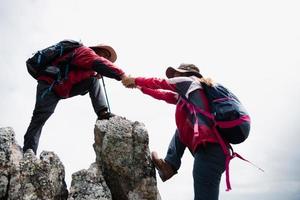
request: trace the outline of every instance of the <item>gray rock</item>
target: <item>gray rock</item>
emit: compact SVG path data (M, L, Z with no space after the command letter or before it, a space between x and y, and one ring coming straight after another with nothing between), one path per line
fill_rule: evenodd
M121 117L114 117L109 120L105 120L97 121L95 127L95 138L94 149L96 153L96 162L102 169L103 175L112 194L113 200L155 200L160 199L155 174L155 169L151 160L148 144L149 140L147 131L143 123L137 122L132 122Z
M13 178L11 177L16 173L18 173L19 169L19 163L22 158L21 148L17 143L15 139L15 135L13 129L9 127L4 127L6 128L0 128L0 199L8 199L10 187L10 183Z
M57 155L52 152L42 152L39 160L34 154L32 150L29 150L23 155L21 147L16 143L13 129L8 127L6 128L0 128L0 200L62 200L67 198L68 193L64 179L65 175L64 167Z
M15 196L11 195L9 199L26 199L47 200L51 199L56 200L65 200L68 195L67 187L64 179L65 175L64 167L57 155L53 152L43 151L40 155L39 159L35 156L32 150L28 150L24 155L24 158L20 162L20 173L14 177L15 181L10 183L10 194L16 194ZM17 184L19 180L19 184Z
M95 127L94 133L95 137L94 149L96 154L96 162L91 164L90 168L86 170L84 169L73 174L70 192L68 193L65 182L65 172L64 167L59 158L54 152L43 151L38 159L34 154L30 148L24 155L20 146L16 143L13 129L9 127L5 128L0 128L0 200L160 200L155 174L155 169L150 158L150 154L148 145L149 141L148 134L143 124L139 122L133 122L117 116L107 120L97 121Z
M68 200L112 200L111 192L110 191L102 175L102 173L100 169L97 165L96 163L93 163L88 170L82 170L72 174L72 181Z

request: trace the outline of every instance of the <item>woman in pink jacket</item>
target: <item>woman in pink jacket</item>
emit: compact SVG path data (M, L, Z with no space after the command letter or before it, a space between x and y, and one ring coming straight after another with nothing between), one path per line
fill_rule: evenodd
M196 66L192 64L182 64L176 69L172 67L167 68L166 73L168 79L150 78L139 77L135 78L129 77L122 80L123 84L128 88L138 87L142 92L159 100L163 100L168 103L176 105L175 117L177 129L169 145L165 159L159 158L156 152L152 152L152 159L162 180L165 181L172 177L179 170L181 163L181 158L187 146L194 158L193 174L194 182L194 200L217 200L219 195L219 188L221 176L225 169L225 156L216 136L213 131L213 122L208 118L200 114L193 113L189 107L189 102L206 111L210 112L210 107L206 96L202 87L203 83L211 85L212 81L209 79L203 78Z

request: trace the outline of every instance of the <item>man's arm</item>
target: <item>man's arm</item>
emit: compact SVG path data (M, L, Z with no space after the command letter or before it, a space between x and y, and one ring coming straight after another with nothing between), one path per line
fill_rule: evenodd
M107 76L105 77L113 78L120 81L125 75L125 73L119 68L111 62L108 60L104 58L99 56L100 57L96 59L92 65L92 69L102 76Z
M91 49L87 47L83 46L76 49L75 48L75 53L74 57L72 61L72 65L76 66L78 69L87 70L93 70L100 74L101 76L105 76L111 78L113 78L117 80L121 80L123 75L124 76L126 75L125 74L122 69L121 69L111 62L103 57L102 57L98 55Z

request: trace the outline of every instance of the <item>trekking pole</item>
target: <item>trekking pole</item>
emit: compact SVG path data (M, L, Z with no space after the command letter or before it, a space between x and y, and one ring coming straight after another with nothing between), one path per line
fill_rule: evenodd
M106 100L109 112L111 112L111 111L108 99L106 88L105 86L104 77L103 76L101 77L104 90Z

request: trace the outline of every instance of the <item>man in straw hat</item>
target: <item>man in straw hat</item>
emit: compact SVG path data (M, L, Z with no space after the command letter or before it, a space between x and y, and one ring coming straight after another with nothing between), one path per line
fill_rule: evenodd
M207 78L203 78L198 68L192 64L181 64L178 68L168 67L166 71L166 75L169 79L139 77L135 78L131 77L123 78L122 83L127 87L132 88L137 87L145 94L152 96L156 99L163 100L171 104L176 104L176 111L175 116L177 129L169 145L166 157L162 160L155 151L151 153L152 159L162 181L166 181L176 174L181 165L181 159L187 146L194 158L193 179L194 177L194 199L197 200L203 199L208 200L217 200L219 195L219 188L221 176L225 169L225 156L219 144L215 134L213 134L212 122L201 115L196 115L191 111L187 105L187 100L194 103L200 108L209 112L208 100L202 87L202 83L212 85L212 81ZM197 126L198 131L195 134L195 126ZM194 123L197 117L197 123Z
M72 54L72 59L68 60L70 67L70 69L66 77L61 80L57 84L54 79L54 78L46 74L40 75L37 79L38 81L35 106L30 124L24 137L23 153L28 149L32 149L35 154L36 154L41 133L43 127L48 118L51 116L54 111L59 100L72 97L78 95L83 95L89 93L94 110L98 117L98 120L107 119L115 115L109 112L107 104L105 100L104 94L98 79L104 76L115 79L119 81L126 77L124 72L113 63L117 60L117 55L115 51L111 46L103 44L89 47L83 45L63 55L52 62L52 66L56 66L63 61L67 60Z

